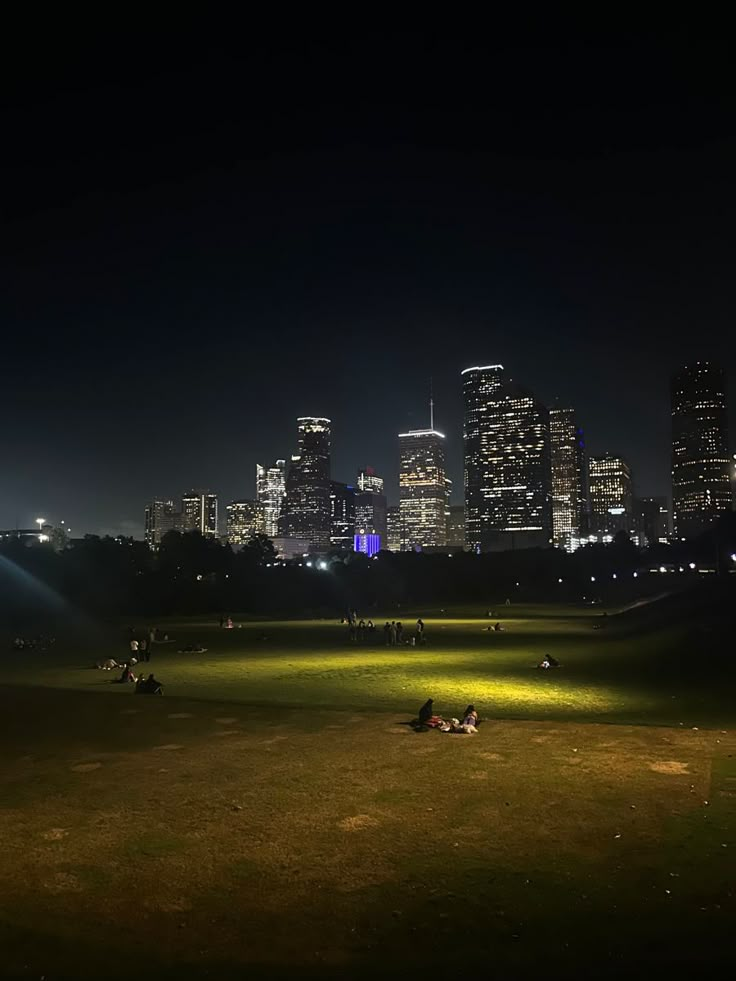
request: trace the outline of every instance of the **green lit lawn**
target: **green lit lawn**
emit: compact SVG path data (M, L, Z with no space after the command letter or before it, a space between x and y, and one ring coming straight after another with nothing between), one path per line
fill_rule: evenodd
M211 651L201 658L158 648L150 665L167 684L166 698L141 698L85 665L95 657L124 652L125 630L61 641L53 656L6 656L2 697L3 755L0 764L0 836L3 842L3 908L0 915L2 976L55 978L328 978L462 974L470 963L478 976L610 977L726 973L732 956L736 859L736 742L731 661L713 661L706 673L694 658L708 656L672 626L632 634L626 617L597 632L591 617L557 609L516 610L505 634L488 636L480 619L427 620L429 645L424 649L349 648L345 627L329 623L252 624L233 632L193 622L165 626L182 644L200 640ZM444 713L457 713L472 698L488 719L476 737L414 732L403 723L429 693ZM546 649L561 659L565 670L545 675L532 667Z
M346 627L326 621L244 623L241 629L223 630L211 622L168 623L163 626L177 642L155 647L151 667L166 685L167 694L199 699L228 700L256 705L349 708L410 714L430 695L441 713L458 714L470 700L477 704L485 717L634 722L648 724L720 725L732 719L732 688L734 673L730 663L718 663L710 651L685 646L677 628L660 628L632 636L623 617L610 616L606 630L593 630L601 614L539 607L503 616L504 633L487 633L487 619L426 619L428 644L420 648L386 648L379 628L372 642L350 645ZM4 676L8 682L90 690L127 697L130 692L110 683L111 676L88 668L93 661L106 656L126 657L125 630L93 644L62 642L52 656L10 655ZM560 671L542 672L534 668L545 651L553 654L564 664ZM209 649L206 655L179 655L176 648L197 642ZM701 666L706 658L714 664L706 673Z

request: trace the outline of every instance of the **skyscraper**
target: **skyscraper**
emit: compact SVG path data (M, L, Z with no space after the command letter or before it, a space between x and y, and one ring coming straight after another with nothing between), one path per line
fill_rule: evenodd
M355 528L355 488L342 482L330 481L330 543L333 547L348 550L352 550L354 542Z
M327 550L330 545L330 420L322 417L299 417L298 422L298 454L292 457L286 481L286 491L278 524L280 535L308 541L314 550Z
M379 535L382 547L387 547L387 502L383 491L384 481L372 468L366 467L358 472L357 490L355 496L355 523L356 533Z
M467 368L461 373L463 384L464 412L463 437L464 445L465 530L467 546L477 551L482 547L482 537L483 517L492 464L490 457L489 441L490 433L487 418L488 401L503 383L503 365L489 365Z
M431 428L426 430L417 430L399 434L400 452L400 471L399 475L400 497L401 550L446 545L447 528L445 515L447 491L443 442L445 436Z
M277 460L269 467L256 464L256 498L264 506L265 534L270 537L275 537L278 533L278 522L285 494L286 460Z
M192 490L182 496L181 517L181 532L199 531L204 537L218 537L218 504L217 495L206 490Z
M550 440L553 540L555 544L570 551L578 546L582 533L587 530L588 490L587 463L583 433L576 423L574 411L569 408L552 408L550 412Z
M633 523L638 539L638 543L642 548L668 542L670 537L669 518L669 511L667 497L653 497L635 498L633 506Z
M174 502L170 500L155 499L145 507L145 540L149 547L154 550L159 547L164 536L168 532L174 530L175 522L175 507Z
M589 487L592 531L605 535L614 535L619 531L630 531L633 520L633 501L631 472L628 463L620 457L607 454L601 456L591 456L589 462Z
M687 539L698 535L716 520L720 514L730 509L733 501L729 478L726 381L723 370L710 362L699 362L684 368L673 377L671 386L672 434L672 496L675 537Z
M450 506L449 511L447 541L447 546L460 550L465 548L465 507L463 504Z
M402 547L402 537L400 508L397 504L387 507L387 520L386 547L389 551L396 552L400 551Z
M226 506L227 518L227 542L233 546L241 546L246 544L256 535L265 535L265 508L261 502L244 499L231 502Z
M467 369L464 375L465 409L466 543L474 550L489 551L546 546L551 538L551 484L548 410L533 394L512 381L501 381L501 366Z

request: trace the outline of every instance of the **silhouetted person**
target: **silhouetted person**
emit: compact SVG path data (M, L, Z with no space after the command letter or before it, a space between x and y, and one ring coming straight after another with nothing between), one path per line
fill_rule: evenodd
M434 713L433 708L433 699L429 698L421 707L418 714L418 719L420 724L425 724L432 718Z
M403 630L403 626L401 622L396 622L396 643L400 645L402 642Z
M391 640L390 636L391 632L391 628L390 624L387 620L383 629L385 641L386 646L390 646Z

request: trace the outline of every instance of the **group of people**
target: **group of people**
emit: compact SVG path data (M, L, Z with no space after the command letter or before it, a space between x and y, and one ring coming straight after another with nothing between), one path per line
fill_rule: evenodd
M466 734L473 734L478 733L479 717L473 703L468 705L460 718L453 718L446 720L434 713L433 699L429 698L419 709L418 718L412 724L415 729L421 731L431 727L443 732Z
M55 638L40 635L36 638L26 638L19 636L15 637L12 645L14 650L21 651L37 651L41 653L46 653L50 647L55 644Z
M348 624L349 638L352 643L358 641L363 642L367 639L371 639L375 633L375 626L372 620L365 621L364 619L357 620L351 617L349 617Z
M158 628L154 626L145 629L143 636L139 639L134 628L129 627L129 648L131 657L138 661L150 661L151 652L154 643L159 643ZM168 641L167 634L164 639Z
M425 624L420 617L416 622L415 628L413 633L405 642L403 624L399 621L386 621L383 629L386 647L401 646L404 642L411 646L422 645L426 642L425 637Z

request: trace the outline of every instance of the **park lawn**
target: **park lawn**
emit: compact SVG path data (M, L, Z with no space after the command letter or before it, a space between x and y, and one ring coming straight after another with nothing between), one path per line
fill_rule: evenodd
M511 720L486 722L475 737L413 732L395 712L270 708L177 698L98 698L93 693L21 687L3 690L3 760L0 769L0 833L3 843L3 903L0 938L5 976L67 978L292 976L331 977L407 974L419 960L443 971L471 962L483 977L499 971L599 977L689 965L702 971L730 956L736 845L734 815L736 737L730 732L585 723Z
M632 635L626 628L626 615L608 618L606 629L593 629L602 622L600 611L559 607L514 608L503 618L504 632L488 632L487 618L427 618L427 645L422 647L386 648L380 626L366 643L350 644L346 627L333 621L244 622L232 630L221 630L216 623L189 619L160 625L175 641L156 645L150 667L165 684L167 695L278 707L348 708L366 711L394 711L408 718L427 697L434 697L436 709L447 716L460 713L468 702L474 702L484 717L615 722L720 727L733 719L734 665L685 646L682 628L664 623ZM104 633L95 629L72 640L63 637L51 655L12 654L5 657L4 680L9 683L88 690L127 698L131 693L111 681L116 676L91 669L95 661L111 656L122 659L128 655L126 629ZM564 666L559 671L543 672L534 668L544 653L553 654ZM179 648L197 642L207 648L206 655L177 654ZM707 671L702 670L704 657L712 663Z

